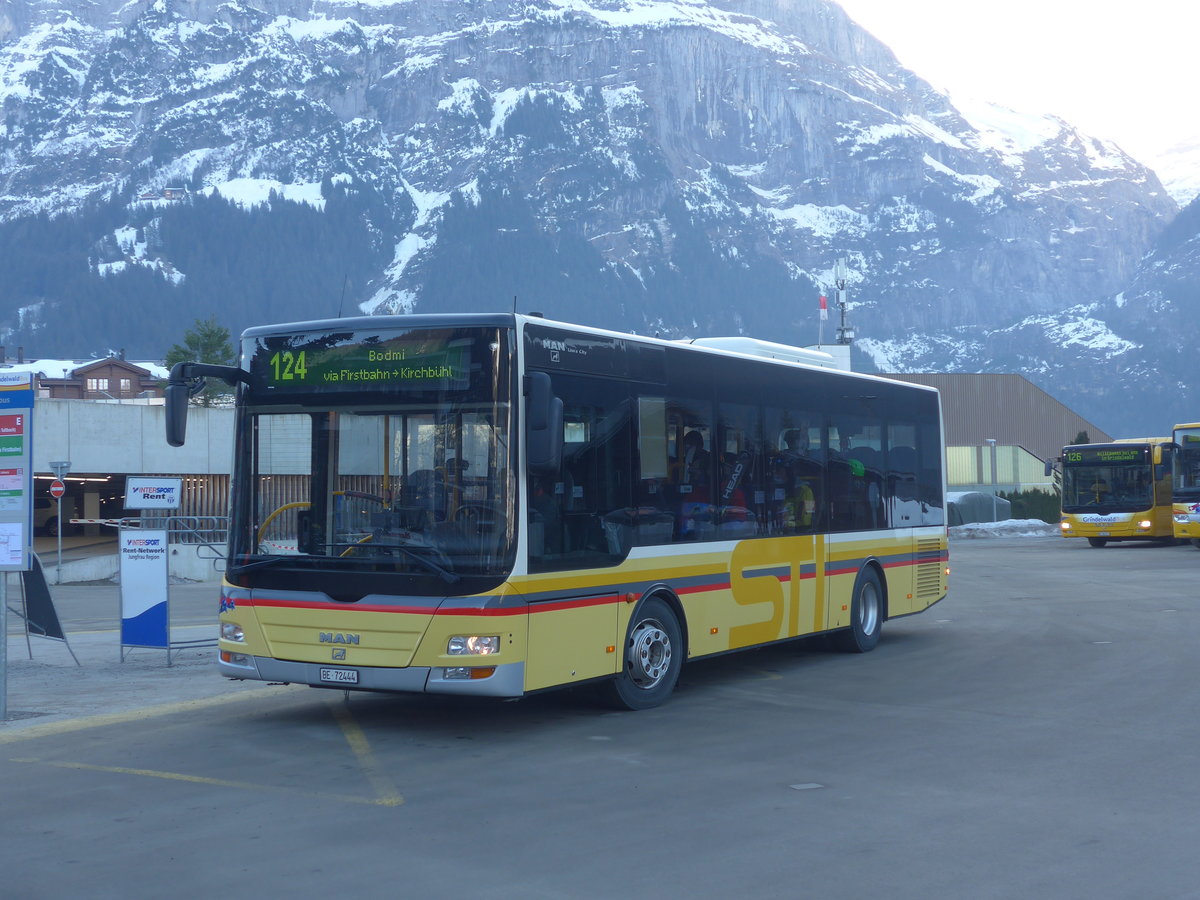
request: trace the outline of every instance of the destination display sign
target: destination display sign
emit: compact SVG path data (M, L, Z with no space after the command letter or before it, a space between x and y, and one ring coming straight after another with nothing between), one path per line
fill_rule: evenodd
M1065 447L1063 459L1065 465L1107 465L1137 463L1144 463L1147 459L1150 448L1142 446L1082 447Z
M258 390L273 394L316 393L394 388L422 390L452 390L465 388L470 382L473 339L448 336L446 332L415 330L395 335L339 333L293 335L260 339L250 364L251 383Z

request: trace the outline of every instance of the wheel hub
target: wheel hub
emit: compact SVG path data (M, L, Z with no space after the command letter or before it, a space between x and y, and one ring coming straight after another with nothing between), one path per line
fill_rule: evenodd
M639 623L632 634L628 654L629 675L633 682L642 689L652 689L664 678L670 668L673 652L669 636L658 621L647 620Z

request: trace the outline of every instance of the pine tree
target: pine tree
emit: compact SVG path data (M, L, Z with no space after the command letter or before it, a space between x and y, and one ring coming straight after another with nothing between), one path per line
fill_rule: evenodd
M165 356L165 364L169 368L180 362L196 362L223 365L233 365L235 358L228 329L218 324L213 316L205 320L195 320L192 327L185 331L183 344L174 344ZM231 393L231 388L219 380L210 379L196 401L203 406L213 406L220 399Z

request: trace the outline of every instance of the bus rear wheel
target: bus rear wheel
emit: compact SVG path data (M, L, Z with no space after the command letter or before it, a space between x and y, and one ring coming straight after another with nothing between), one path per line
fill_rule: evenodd
M677 682L683 662L683 641L679 621L671 607L662 598L649 598L641 604L630 624L625 643L622 672L613 680L605 684L605 699L616 708L632 710L648 709L661 704L670 696Z
M1089 545L1095 548L1102 548L1109 542L1104 538L1089 537L1088 540Z
M864 653L874 649L880 638L883 615L883 593L878 574L873 568L864 568L858 575L855 582L851 605L851 627L834 635L834 646L843 652Z

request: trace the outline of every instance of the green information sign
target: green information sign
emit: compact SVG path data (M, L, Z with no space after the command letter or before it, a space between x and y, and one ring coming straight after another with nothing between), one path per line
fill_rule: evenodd
M1148 448L1143 446L1132 447L1071 447L1064 451L1064 463L1068 465L1106 465L1136 463L1141 463L1147 460Z
M253 355L250 371L252 383L269 394L326 392L394 387L421 390L462 388L470 381L471 340L450 340L416 332L393 337L337 335L322 335L270 340Z

